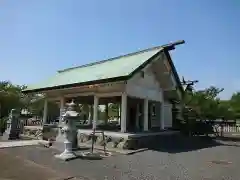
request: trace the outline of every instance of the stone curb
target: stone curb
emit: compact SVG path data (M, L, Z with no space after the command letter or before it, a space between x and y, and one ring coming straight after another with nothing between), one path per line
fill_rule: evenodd
M42 140L34 136L31 136L20 134L20 137L25 138L29 138L33 140Z
M120 154L129 155L134 154L140 152L142 152L148 150L148 148L143 148L135 150L123 150L115 148L107 148L106 151L120 153ZM94 149L103 151L104 149L103 147L98 145L94 145ZM84 143L79 144L84 147L91 148L92 146L90 144Z
M146 151L149 149L147 148L143 148L135 150L123 150L115 148L106 148L106 151L109 152L114 152L119 153L125 155L130 155L140 152ZM102 151L104 151L104 148L103 147L98 145L94 145L94 149ZM91 145L86 143L81 143L80 149L82 147L88 148L91 148ZM47 144L48 146L48 141L43 140L39 140L39 144L42 145L46 146Z
M42 143L42 140L21 140L23 141L18 141L4 142L0 142L0 149L5 148L21 147L25 146L38 145L40 144L38 143Z

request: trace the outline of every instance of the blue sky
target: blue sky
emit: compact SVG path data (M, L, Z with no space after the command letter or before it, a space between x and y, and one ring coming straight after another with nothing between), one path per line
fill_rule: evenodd
M201 89L213 85L226 89L221 95L223 99L230 97L231 93L240 90L240 74L239 70L240 64L240 1L236 0L166 0L106 0L102 1L96 0L44 0L38 1L30 0L6 1L0 1L0 80L8 80L18 84L36 83L54 74L57 70L94 61L116 56L149 47L163 44L181 39L185 40L186 44L180 46L175 50L171 52L173 60L180 75L188 79L199 79L196 88Z

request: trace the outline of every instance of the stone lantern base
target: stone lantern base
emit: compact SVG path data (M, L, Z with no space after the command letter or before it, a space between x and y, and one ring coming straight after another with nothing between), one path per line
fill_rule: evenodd
M67 139L64 141L64 148L65 148L63 152L61 154L55 155L56 158L61 159L66 161L69 160L76 158L77 158L77 155L73 152L72 143L72 142Z
M56 158L60 159L65 161L70 160L77 158L77 155L73 152L66 152L64 151L63 153L55 155Z
M68 141L65 141L64 144L65 144L65 148L64 152L63 152L60 154L55 155L56 158L60 159L65 161L77 158L77 156L72 150L72 143Z

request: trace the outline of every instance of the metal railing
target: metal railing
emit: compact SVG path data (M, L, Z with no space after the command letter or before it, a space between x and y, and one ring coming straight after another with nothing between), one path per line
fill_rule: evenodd
M240 125L236 125L232 124L234 125L222 125L224 126L217 125L213 125L215 126L215 130L219 132L230 133L240 133Z
M31 119L24 119L26 120L22 120L23 124L23 126L41 126L42 124L42 120L40 119L33 119L35 120Z

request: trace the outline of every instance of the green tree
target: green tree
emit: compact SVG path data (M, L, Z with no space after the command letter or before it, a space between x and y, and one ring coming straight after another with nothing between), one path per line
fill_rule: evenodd
M108 113L110 117L117 117L119 114L118 113L120 105L119 103L109 103L108 108Z
M236 92L235 94L234 92L229 101L229 102L232 112L233 110L234 116L236 119L240 119L240 92Z
M15 85L8 81L0 81L0 118L8 116L12 108L21 110L22 109L26 109L33 114L38 116L42 116L44 104L44 101L45 97L41 94L23 94L21 91L27 87L23 85ZM59 112L59 108L55 103L49 102L48 109L49 115L51 116L55 116L60 113Z
M195 91L190 94L188 93L186 100L185 100L188 106L194 110L198 116L199 119L204 120L215 120L219 118L222 115L220 110L218 109L221 107L221 109L225 108L227 107L225 106L219 106L220 104L220 100L218 97L219 93L223 91L223 89L212 86L203 90ZM225 112L226 109L224 109Z
M24 87L24 86L13 85L11 82L7 81L1 81L0 84L0 117L7 116L11 109L16 108L21 108L22 106L22 94L21 92Z
M219 93L223 91L223 89L212 86L203 90L195 91L193 89L191 90L186 89L184 96L185 105L183 111L183 116L185 120L186 125L184 131L188 133L189 135L196 134L203 134L207 135L212 132L212 125L208 123L202 123L207 120L213 121L217 119L229 116L229 109L228 104L221 102L219 98L218 97Z

